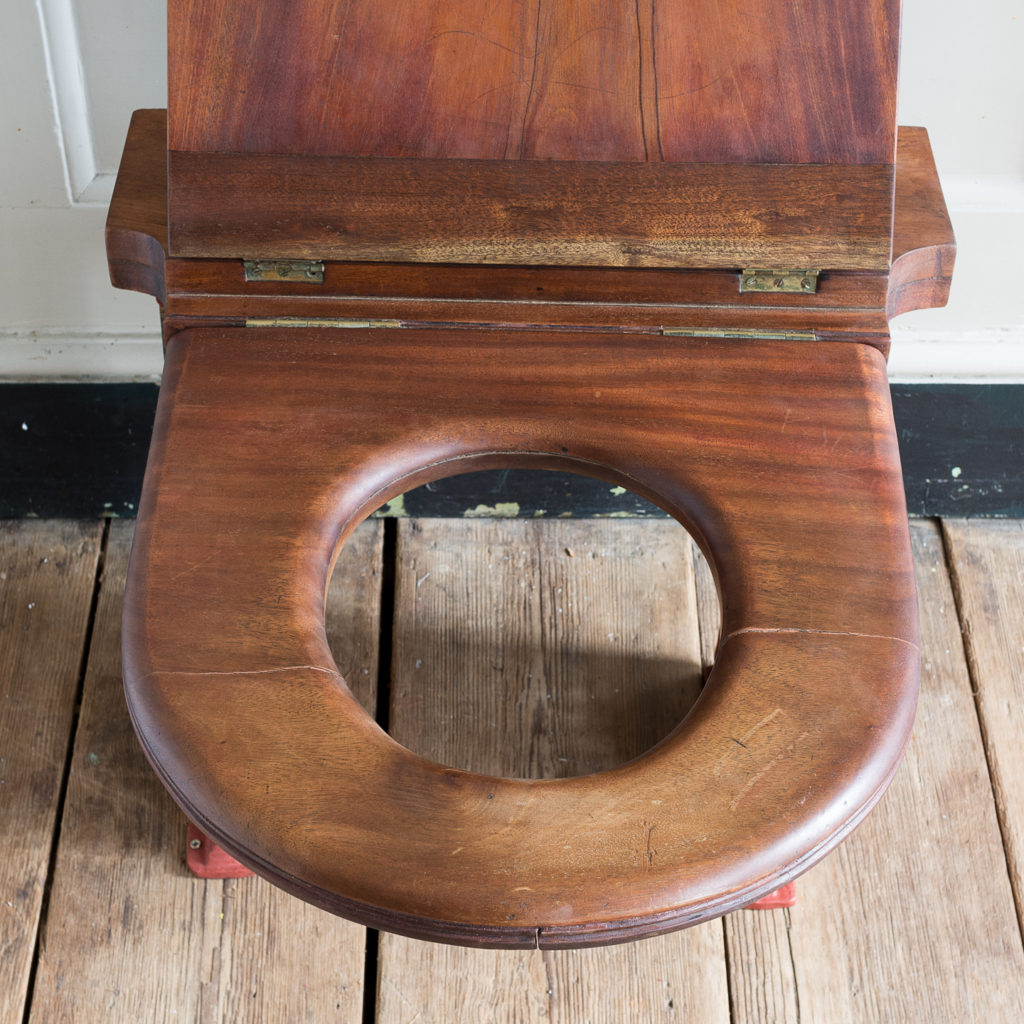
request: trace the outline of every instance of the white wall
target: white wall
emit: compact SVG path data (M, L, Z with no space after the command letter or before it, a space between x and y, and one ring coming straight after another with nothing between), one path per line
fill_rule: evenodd
M904 0L900 122L928 126L958 240L958 256L950 304L944 309L911 313L894 321L890 377L903 380L947 379L1024 381L1024 279L1018 267L1017 244L1024 235L1024 0Z
M110 288L102 246L105 209L130 112L137 107L164 105L164 0L2 0L5 16L0 47L0 379L133 379L157 377L161 362L155 302L146 297ZM1024 0L904 0L901 123L928 126L958 234L959 255L952 299L947 309L910 314L895 321L891 376L897 380L953 380L1024 381L1024 277L1017 252L1024 221Z

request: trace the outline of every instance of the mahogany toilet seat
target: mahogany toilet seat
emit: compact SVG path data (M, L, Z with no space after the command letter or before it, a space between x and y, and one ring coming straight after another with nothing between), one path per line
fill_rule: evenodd
M171 339L126 599L125 680L131 714L150 760L188 815L238 859L297 895L355 920L420 937L492 946L574 946L613 942L691 924L748 903L803 871L843 838L879 797L898 763L914 715L918 665L916 601L903 495L883 357L870 346L836 345L811 352L797 343L689 338L686 362L678 361L678 339L586 333L235 328L185 331ZM705 692L684 723L652 751L613 771L562 780L508 780L475 775L428 762L390 740L352 698L328 651L323 624L324 594L338 544L368 512L415 484L469 469L524 464L576 469L632 488L679 518L708 552L723 594L723 639Z
M824 6L812 0L690 0L685 4L585 3L485 4L475 0L293 0L240 7L232 0L168 0L169 110L135 113L106 226L111 278L159 299L168 357L125 600L125 688L139 737L158 773L193 821L241 861L303 898L362 922L422 937L499 947L603 944L684 926L749 903L797 875L843 838L879 797L897 764L913 719L918 669L915 591L900 470L885 371L889 316L946 301L955 247L925 132L895 127L900 5L894 0ZM330 656L324 633L324 594L337 548L362 517L408 488L458 471L524 464L590 473L650 498L683 523L707 553L720 585L724 629L714 670L694 710L656 749L610 772L554 781L490 779L428 762L391 741L354 701Z

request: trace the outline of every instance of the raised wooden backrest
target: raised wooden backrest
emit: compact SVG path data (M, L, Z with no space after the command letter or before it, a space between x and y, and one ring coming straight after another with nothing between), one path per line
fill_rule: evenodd
M460 244L459 193L482 199L500 194L500 209L515 208L508 195L529 196L527 222L542 220L558 199L558 177L524 168L543 162L573 162L564 175L572 203L582 202L579 263L607 262L593 235L617 197L666 196L675 204L669 215L647 198L636 212L639 229L615 225L612 263L707 266L678 240L717 203L750 219L751 256L758 259L780 213L777 179L751 178L745 191L723 193L715 178L640 170L649 165L830 165L851 167L850 180L825 177L819 190L798 175L788 193L800 200L815 194L823 209L853 199L858 205L842 224L805 218L808 235L872 234L863 256L848 259L849 243L835 269L882 269L887 265L895 123L899 0L826 3L820 0L454 0L169 0L170 247L179 256L239 256L247 251L244 237L218 237L214 209L243 232L253 225L248 254L298 256L365 259L366 243L380 237L383 258L460 262L563 262L574 231L560 222L562 252L551 254L529 223L509 227L511 243L492 259L478 245ZM361 194L391 203L390 184L401 179L402 197L428 190L454 206L441 214L440 235L455 242L448 252L421 240L415 236L423 211L401 206L404 227L382 222L363 232L365 201L348 202L350 177ZM283 220L273 203L284 192L316 215L292 237L261 243ZM515 163L514 175L473 165L450 175L414 162L425 160ZM389 158L401 165L324 164L337 159ZM489 238L502 233L501 215L478 221ZM243 157L289 157L305 163L240 163ZM232 178L230 203L209 183ZM721 233L711 222L697 232L698 239ZM596 165L632 165L611 175ZM354 232L362 236L354 248L345 240ZM779 258L800 256L791 246ZM767 206L759 194L775 190ZM684 194L702 188L696 202Z
M260 0L170 0L170 142L171 150L340 156L772 163L893 163L899 0L559 0Z

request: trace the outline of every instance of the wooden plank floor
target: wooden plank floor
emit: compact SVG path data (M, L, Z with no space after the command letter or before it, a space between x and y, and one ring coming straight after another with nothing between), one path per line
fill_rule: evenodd
M747 912L647 942L583 952L473 952L369 932L292 900L258 879L197 882L183 868L185 822L150 772L132 736L120 694L119 615L132 524L24 521L0 526L0 1024L349 1021L353 1024L587 1022L1014 1022L1024 1021L1024 949L1019 912L1024 903L1024 766L1019 739L1024 710L1024 523L959 521L913 523L924 643L921 703L909 752L890 791L850 840L798 882L799 903L791 910ZM582 773L627 760L666 734L695 697L715 639L718 616L708 572L678 525L652 520L403 520L365 524L340 559L328 600L328 624L336 658L360 699L408 747L463 768L536 776Z

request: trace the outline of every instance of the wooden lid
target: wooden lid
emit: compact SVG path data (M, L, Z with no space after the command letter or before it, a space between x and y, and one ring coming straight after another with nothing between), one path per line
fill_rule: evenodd
M269 0L243 5L234 0L169 0L169 143L172 151L364 157L646 162L890 164L894 155L899 3L895 0L824 4L819 0L688 0L684 3L584 0L493 4L466 0Z
M294 0L246 6L224 0L170 0L169 60L170 244L174 256L240 258L255 256L426 262L700 267L787 266L882 271L889 267L898 29L898 0L868 0L824 7L818 0L698 0L660 6L609 1L483 5L475 1Z

